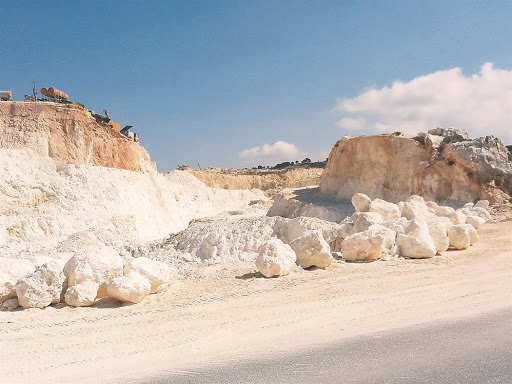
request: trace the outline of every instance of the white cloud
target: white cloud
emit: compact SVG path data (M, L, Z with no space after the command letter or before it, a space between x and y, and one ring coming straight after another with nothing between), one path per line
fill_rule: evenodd
M247 164L260 165L274 165L281 162L288 161L301 160L299 158L301 154L295 145L284 141L278 141L272 144L265 144L242 150L238 155L241 160Z
M367 90L356 97L339 100L336 109L343 117L337 122L338 126L349 131L358 131L358 133L389 133L398 131L411 135L437 127L459 127L465 129L473 137L488 135L497 136L507 144L512 144L512 70L495 69L491 63L485 63L481 68L480 73L465 77L460 68L439 71L418 77L408 82L396 81L389 87Z

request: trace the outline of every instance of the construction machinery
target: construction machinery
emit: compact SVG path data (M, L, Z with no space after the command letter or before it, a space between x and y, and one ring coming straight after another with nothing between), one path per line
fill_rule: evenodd
M139 134L134 132L131 132L130 129L134 127L130 125L126 125L120 132L122 135L129 139L135 141L133 142L138 142L139 140Z
M12 91L8 90L0 90L0 101L11 101L12 99Z

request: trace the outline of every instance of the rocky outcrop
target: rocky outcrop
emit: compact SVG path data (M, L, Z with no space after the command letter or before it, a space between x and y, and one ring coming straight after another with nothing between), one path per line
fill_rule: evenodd
M0 107L0 148L13 149L29 149L41 155L50 157L62 164L77 164L94 165L138 171L147 171L155 168L146 150L136 142L128 139L113 129L109 125L97 123L89 111L76 104L62 104L43 102L1 102Z
M497 138L490 136L469 140L466 133L462 130L444 129L437 129L413 139L400 136L382 135L355 137L345 137L338 141L332 150L320 184L320 192L335 197L340 200L349 200L357 192L364 193L373 199L379 198L396 203L413 195L420 195L426 199L444 203L472 201L489 197L488 187L497 187L508 193L512 193L512 164L508 158L508 152L502 142Z

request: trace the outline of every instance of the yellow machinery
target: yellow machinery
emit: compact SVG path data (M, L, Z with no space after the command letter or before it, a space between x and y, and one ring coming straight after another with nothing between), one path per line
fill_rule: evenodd
M119 132L120 130L120 123L117 122L113 120L109 120L107 124L112 127L113 130Z

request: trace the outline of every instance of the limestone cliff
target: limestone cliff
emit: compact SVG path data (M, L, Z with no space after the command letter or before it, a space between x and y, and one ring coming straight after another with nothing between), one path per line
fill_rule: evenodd
M413 194L421 195L427 199L443 202L464 202L482 198L492 199L492 188L497 187L509 194L512 192L512 163L508 159L508 153L502 142L491 136L484 137L473 140L454 134L454 130L444 130L439 128L413 139L400 136L382 135L355 137L344 137L336 143L331 152L320 185L320 192L333 196L341 200L349 199L357 192L362 192L373 198L380 198L395 202L406 199Z
M97 123L88 111L76 104L64 104L41 102L0 102L0 148L13 149L29 149L41 155L50 157L59 163L94 165L138 171L146 171L154 167L146 150L138 144L126 138L106 125Z

